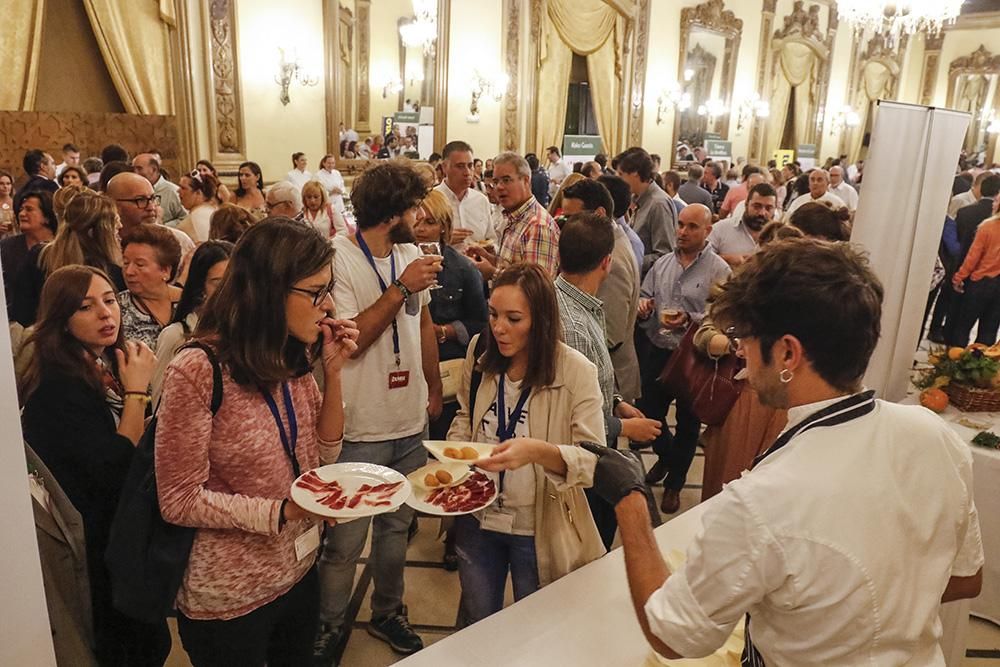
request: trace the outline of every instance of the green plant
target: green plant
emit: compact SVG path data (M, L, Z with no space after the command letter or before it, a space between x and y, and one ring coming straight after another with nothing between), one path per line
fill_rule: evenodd
M990 388L1000 368L1000 362L983 354L980 349L964 350L958 360L952 360L946 355L940 355L936 363L928 370L924 372L915 384L922 389L934 386L942 386L951 382L968 385L980 388Z
M972 439L972 443L976 445L988 448L1000 449L1000 437L990 431L982 431Z

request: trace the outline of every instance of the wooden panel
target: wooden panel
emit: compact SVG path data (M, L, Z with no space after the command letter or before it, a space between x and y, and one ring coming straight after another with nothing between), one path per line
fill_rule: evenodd
M178 135L176 118L172 116L147 116L113 113L0 111L0 169L8 170L18 178L23 175L21 160L27 150L38 148L49 151L58 164L61 159L61 146L70 141L80 148L82 160L92 156L99 156L102 148L111 143L118 143L134 155L152 148L159 149L166 169L175 177L182 171L178 162Z

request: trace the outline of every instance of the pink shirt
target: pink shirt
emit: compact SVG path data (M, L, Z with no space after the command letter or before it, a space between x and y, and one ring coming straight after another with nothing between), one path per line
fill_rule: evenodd
M190 619L234 619L267 604L290 590L314 564L316 552L298 560L294 548L295 539L308 530L315 530L311 521L289 522L279 529L279 514L282 500L288 497L295 475L281 442L276 422L258 389L237 385L223 368L223 402L214 419L211 414L212 370L204 351L183 349L167 367L158 417L155 458L158 493L163 517L171 523L198 528L184 579L177 598L177 608ZM288 381L298 425L296 456L302 472L315 468L321 461L332 462L339 456L340 443L323 443L317 439L316 427L322 399L313 376L308 375ZM287 432L289 428L280 389L275 388L273 395Z

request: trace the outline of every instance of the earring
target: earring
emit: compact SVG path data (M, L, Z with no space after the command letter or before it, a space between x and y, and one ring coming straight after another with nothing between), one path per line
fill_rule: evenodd
M779 374L779 379L782 383L787 384L793 379L794 375L789 369L785 368Z

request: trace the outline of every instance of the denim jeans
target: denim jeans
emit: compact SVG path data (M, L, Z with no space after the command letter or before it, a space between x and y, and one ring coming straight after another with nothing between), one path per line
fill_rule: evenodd
M320 620L336 629L343 625L355 578L356 563L364 548L370 524L374 524L371 553L374 587L371 604L373 618L383 617L396 611L402 603L404 586L403 577L407 545L407 532L415 512L405 503L393 512L357 519L328 528L319 567L321 594ZM405 475L427 464L427 452L422 443L427 435L426 426L424 431L406 438L376 442L345 442L338 462L363 462L379 464L393 469Z
M502 609L507 575L510 571L515 601L520 600L540 588L534 540L533 536L510 535L480 528L479 521L469 514L455 518L455 545L459 563L459 573L462 590L460 626L470 625Z

